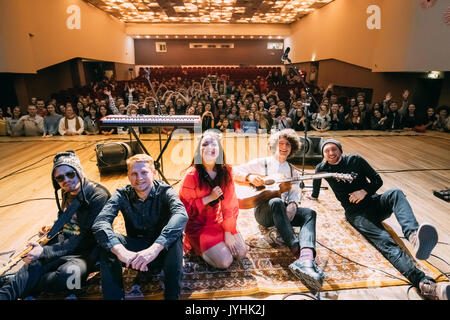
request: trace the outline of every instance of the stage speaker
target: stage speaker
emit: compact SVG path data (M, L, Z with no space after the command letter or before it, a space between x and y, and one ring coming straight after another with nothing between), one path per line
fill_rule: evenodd
M143 152L136 140L131 142L113 142L101 144L97 144L95 147L95 150L97 158L97 165L99 170L101 174L109 172L127 172L126 160L132 156Z
M323 140L322 137L314 136L307 136L307 139L305 140L304 136L299 136L302 145L300 149L288 160L291 162L297 164L302 164L303 158L303 154L305 154L305 164L315 165L321 162L323 158L321 152L320 148Z

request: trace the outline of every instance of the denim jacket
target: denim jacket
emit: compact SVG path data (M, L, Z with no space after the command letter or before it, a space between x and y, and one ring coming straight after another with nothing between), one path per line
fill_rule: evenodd
M117 237L113 229L112 224L120 209L124 218L126 231L128 237L137 238L146 238L153 242L163 245L167 249L178 239L182 237L188 218L186 210L178 195L172 187L161 181L153 181L153 186L147 198L143 202L139 197L131 185L118 189L106 204L94 222L92 229L99 244L106 249L110 249L115 245L121 243Z

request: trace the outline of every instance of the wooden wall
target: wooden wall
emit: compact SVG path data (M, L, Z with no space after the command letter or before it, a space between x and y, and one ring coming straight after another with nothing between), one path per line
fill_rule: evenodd
M163 39L159 40L151 39L134 39L135 53L135 61L136 65L238 65L242 64L249 65L277 65L281 64L281 57L284 50L267 50L267 42L284 42L281 40L251 40L229 39L209 39L182 39L178 40L174 39ZM234 49L189 49L189 43L234 43ZM156 52L155 42L165 42L167 47L167 52Z

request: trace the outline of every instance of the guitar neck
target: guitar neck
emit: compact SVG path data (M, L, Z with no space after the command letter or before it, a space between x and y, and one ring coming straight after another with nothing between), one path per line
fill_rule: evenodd
M335 173L319 173L321 174L307 175L291 178L286 179L276 180L277 183L290 182L294 182L308 180L313 180L325 178L333 178L337 176L337 174Z
M27 246L23 251L18 254L0 269L0 276L4 275L9 270L22 260L22 258L28 254L33 248L32 246ZM44 235L35 242L39 243L42 246L46 245L51 239L47 237L47 233Z

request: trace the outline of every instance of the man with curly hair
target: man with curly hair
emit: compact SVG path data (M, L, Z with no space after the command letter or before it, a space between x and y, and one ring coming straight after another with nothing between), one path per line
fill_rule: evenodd
M265 228L275 226L283 241L290 249L296 259L288 268L313 292L317 292L321 289L324 277L324 273L317 265L314 259L316 255L315 244L315 234L316 212L310 209L300 207L301 191L297 185L292 185L291 190L283 193L279 196L257 205L255 209L255 220ZM294 129L285 129L272 134L269 138L269 142L273 155L269 157L255 159L247 163L233 168L234 180L242 183L246 182L255 187L260 187L264 185L264 176L274 175L288 178L300 176L300 172L286 160L300 149L301 143ZM294 226L302 228L297 238L294 232Z

